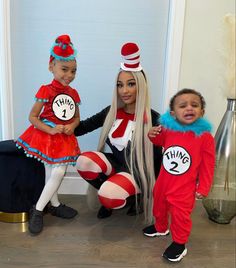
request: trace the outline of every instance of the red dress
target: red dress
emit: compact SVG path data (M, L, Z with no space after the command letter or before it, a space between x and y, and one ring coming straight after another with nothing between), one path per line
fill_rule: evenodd
M16 141L18 147L23 147L27 156L36 158L45 163L52 165L61 165L66 164L75 165L77 157L80 153L78 142L74 134L70 135L60 134L51 135L38 129L31 125ZM39 117L44 123L52 127L58 124L66 125L73 122L77 104L78 106L80 102L80 97L76 90L68 86L64 86L54 79L51 84L41 86L35 97L36 97L36 101L44 102L43 110Z

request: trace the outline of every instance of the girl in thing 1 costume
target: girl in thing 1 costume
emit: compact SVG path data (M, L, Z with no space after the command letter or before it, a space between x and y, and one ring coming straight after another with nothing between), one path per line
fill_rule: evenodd
M16 141L17 146L23 148L27 156L36 158L45 164L46 178L46 184L37 203L30 212L29 227L29 231L33 234L37 234L41 232L43 228L43 210L50 200L51 205L48 210L52 215L64 218L73 218L77 213L77 211L60 203L58 199L57 192L66 171L68 165L75 165L78 156L80 152L79 146L76 138L74 134L74 130L78 125L80 121L79 106L80 98L76 90L70 87L70 83L74 80L77 68L76 59L76 51L68 35L61 35L56 40L52 47L50 54L49 69L52 73L54 78L50 84L41 86L35 96L36 101L30 112L29 119L32 124Z
M168 219L169 213L171 217L170 230L172 235L173 243L163 252L163 257L170 261L175 262L180 261L187 253L185 246L188 240L190 233L192 224L190 216L194 206L195 198L200 199L208 195L213 179L215 159L215 152L214 137L210 134L211 128L210 123L202 117L204 113L205 105L205 101L199 92L191 89L183 89L173 96L170 102L170 110L161 117L161 126L150 129L148 136L153 143L164 148L163 161L159 176L156 181L153 192L154 200L153 213L156 223L143 229L144 235L151 237L169 235Z

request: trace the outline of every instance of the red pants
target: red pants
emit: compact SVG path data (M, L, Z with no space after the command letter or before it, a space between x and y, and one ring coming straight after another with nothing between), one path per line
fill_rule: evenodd
M153 214L155 218L155 227L158 232L164 232L168 229L169 225L168 217L171 216L170 229L173 241L181 244L185 244L188 240L191 231L192 223L190 216L194 206L195 200L195 187L194 185L189 188L189 186L184 189L181 188L181 193L176 192L169 189L169 185L164 185L164 182L158 178L154 187L153 192L154 201L153 210Z

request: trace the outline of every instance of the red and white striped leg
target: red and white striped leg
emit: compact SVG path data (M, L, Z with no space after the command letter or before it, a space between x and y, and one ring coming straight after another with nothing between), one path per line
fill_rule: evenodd
M92 151L90 152L85 152L80 155L77 160L76 167L78 172L82 178L89 181L90 180L94 180L102 173L108 176L113 172L113 169L110 163L104 154L100 152Z
M124 207L126 203L126 199L130 196L131 196L141 192L140 191L133 177L128 173L124 172L120 172L113 175L102 184L98 192L98 197L102 205L107 208L114 209L118 209Z

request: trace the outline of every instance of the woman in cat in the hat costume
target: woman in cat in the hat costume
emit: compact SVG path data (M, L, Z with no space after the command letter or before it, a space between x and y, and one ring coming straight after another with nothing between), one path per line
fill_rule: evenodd
M28 157L34 157L45 164L46 180L45 186L37 203L30 211L29 230L32 234L37 234L41 232L43 228L43 210L50 201L51 206L48 209L51 214L63 218L72 218L77 215L77 211L60 203L58 199L57 192L66 171L68 165L75 165L78 156L80 152L79 146L76 138L74 134L74 130L78 125L80 121L79 105L80 101L80 97L76 90L70 87L70 83L74 80L77 68L76 59L76 51L68 35L61 35L56 40L52 47L50 54L49 69L52 73L54 78L50 84L42 85L35 96L35 102L30 112L29 119L32 125L17 139L16 143L18 147L23 148Z
M99 219L109 217L112 213L113 209L118 209L129 205L127 215L134 215L143 211L146 220L150 222L152 215L152 190L155 179L155 174L158 173L162 157L161 148L153 148L153 146L147 138L148 129L153 125L158 125L159 114L150 108L149 92L148 87L147 78L140 63L140 50L136 43L127 43L122 46L121 52L122 62L117 77L117 81L113 96L112 104L93 116L85 120L81 121L80 125L75 130L75 136L83 135L96 129L102 127L98 148L98 151L83 152L78 158L76 167L80 176L98 190L97 195L101 205L97 215ZM111 153L105 152L104 148L106 144L110 147Z

